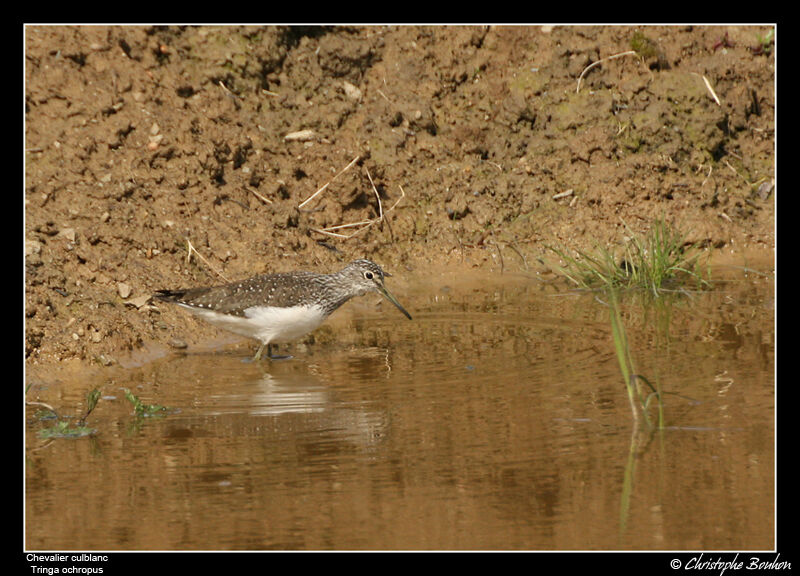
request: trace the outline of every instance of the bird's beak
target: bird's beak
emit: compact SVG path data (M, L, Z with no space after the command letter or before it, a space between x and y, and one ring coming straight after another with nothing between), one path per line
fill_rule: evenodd
M385 287L382 283L376 283L376 287L379 292L388 300L393 304L410 320L412 319L411 315L408 312L396 299ZM385 276L388 275L384 273Z

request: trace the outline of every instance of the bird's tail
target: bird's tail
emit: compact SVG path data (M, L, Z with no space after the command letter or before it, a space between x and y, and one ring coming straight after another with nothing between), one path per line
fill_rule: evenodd
M157 290L153 295L154 299L166 302L175 302L179 301L183 298L186 293L186 290Z

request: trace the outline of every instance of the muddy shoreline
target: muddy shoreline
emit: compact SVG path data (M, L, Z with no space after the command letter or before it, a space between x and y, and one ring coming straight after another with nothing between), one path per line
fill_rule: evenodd
M731 261L772 254L775 246L774 134L775 58L768 27L54 27L26 28L25 356L28 367L109 366L178 338L191 346L216 338L219 332L171 308L153 305L148 296L157 289L209 284L290 269L332 270L355 258L370 257L401 278L470 270L542 272L547 244L584 248L625 242L625 226L642 233L659 217L677 225L693 241Z

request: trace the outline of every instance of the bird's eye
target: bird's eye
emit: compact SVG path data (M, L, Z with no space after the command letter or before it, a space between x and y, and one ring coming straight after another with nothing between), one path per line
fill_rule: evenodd
M369 271L366 271L364 274L365 278L369 280L373 279L373 273Z

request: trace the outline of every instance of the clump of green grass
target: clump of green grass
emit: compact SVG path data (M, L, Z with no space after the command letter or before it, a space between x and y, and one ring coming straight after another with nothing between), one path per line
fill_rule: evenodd
M74 426L68 421L64 420L59 420L52 427L41 429L38 434L40 438L46 439L57 438L76 438L95 435L96 430L87 426L82 425Z
M133 406L135 417L157 417L163 415L168 411L167 407L156 404L145 404L127 388L123 389L126 398Z
M646 234L635 234L626 226L629 238L623 249L617 252L607 249L597 249L592 253L578 252L574 257L562 250L551 248L562 260L563 265L556 267L564 277L580 288L602 291L609 306L614 347L637 427L650 430L663 427L663 410L661 390L657 378L654 385L636 369L620 312L619 295L626 290L637 290L643 294L649 294L657 298L665 292L682 292L688 283L700 288L709 287L708 273L703 273L700 264L701 251L685 241L685 236L662 219L655 222ZM656 422L651 416L655 402ZM653 303L663 302L662 298Z
M636 288L645 289L657 297L663 291L690 282L699 287L709 287L708 275L702 272L699 260L702 253L695 246L686 244L684 235L661 219L654 223L649 232L643 235L633 233L627 226L630 238L620 255L604 248L597 248L594 253L578 251L576 257L556 248L549 248L560 257L565 265L556 267L564 277L582 289L631 289Z
M774 39L774 28L771 28L765 36L756 35L757 41L758 42L756 46L751 48L752 53L757 55L761 54L768 55L771 53L772 46Z
M59 418L55 410L51 407L42 403L31 402L30 404L46 406L48 413L48 418L52 417L56 418L56 423L52 426L39 431L39 436L46 439L55 438L75 438L94 435L97 431L93 428L86 426L86 420L98 403L101 394L99 388L95 388L87 394L87 409L79 419L76 425L71 424L68 420Z

